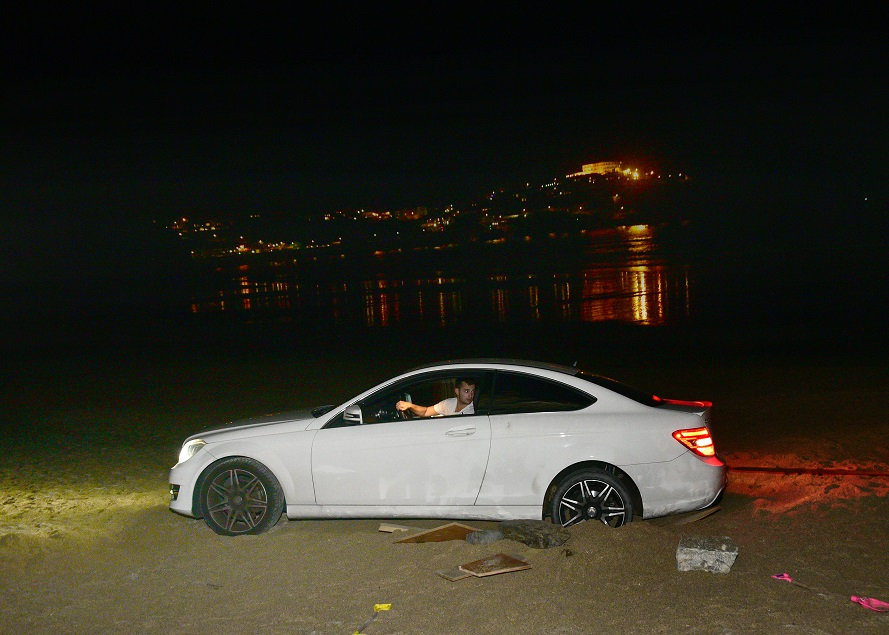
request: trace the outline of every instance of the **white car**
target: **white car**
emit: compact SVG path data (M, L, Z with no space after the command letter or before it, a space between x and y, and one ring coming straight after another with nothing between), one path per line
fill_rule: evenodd
M257 534L273 526L280 518L353 518L548 519L565 526L592 519L618 528L632 520L702 509L717 501L726 484L726 467L715 451L710 431L710 402L667 400L573 367L526 361L485 359L441 362L416 368L372 388L343 403L238 422L188 437L170 474L172 511L204 520L214 532L226 535ZM451 406L437 405L450 397Z

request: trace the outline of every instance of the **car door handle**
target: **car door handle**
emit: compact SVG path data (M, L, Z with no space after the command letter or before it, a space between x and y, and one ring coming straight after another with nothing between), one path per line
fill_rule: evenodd
M448 436L468 436L473 434L476 432L476 428L473 424L468 426L463 426L449 429L445 434Z

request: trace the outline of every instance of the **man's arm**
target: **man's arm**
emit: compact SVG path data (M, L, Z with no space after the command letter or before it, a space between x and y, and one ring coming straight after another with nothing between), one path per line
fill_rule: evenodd
M437 413L433 406L423 406L418 404L414 404L406 401L398 401L396 404L396 410L401 411L410 410L415 416L422 417L430 417L436 415Z

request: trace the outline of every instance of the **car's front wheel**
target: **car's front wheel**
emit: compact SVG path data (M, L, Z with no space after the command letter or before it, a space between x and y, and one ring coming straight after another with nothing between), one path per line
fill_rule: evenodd
M206 523L217 534L233 536L262 533L277 523L283 510L284 498L280 485L270 470L257 461L247 458L228 458L212 466L203 483L200 493L201 512Z
M633 519L633 503L628 490L619 477L599 470L587 470L573 473L562 480L555 491L550 510L552 521L565 527L589 520L596 520L612 527L621 527Z

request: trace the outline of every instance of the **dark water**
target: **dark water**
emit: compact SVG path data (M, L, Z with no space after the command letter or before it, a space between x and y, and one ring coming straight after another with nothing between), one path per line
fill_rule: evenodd
M548 244L475 246L470 249L452 248L443 252L391 253L358 260L336 254L321 254L319 260L274 267L228 262L192 290L190 309L196 315L224 314L243 319L286 319L345 328L380 328L447 327L467 323L502 325L533 323L617 322L645 326L673 325L687 320L692 312L693 270L688 261L652 227L640 226L601 234L583 241L554 241Z
M13 290L3 295L4 351L14 354L72 351L140 351L197 349L236 352L336 348L391 351L399 346L423 347L432 355L567 355L577 348L675 353L698 349L785 349L792 352L843 348L872 354L885 346L886 267L871 257L848 257L840 243L830 248L802 248L794 235L762 240L754 236L715 240L687 228L637 226L578 238L490 245L475 244L434 251L402 251L365 257L321 251L267 257L191 262L164 275L119 279L61 281L48 286Z

